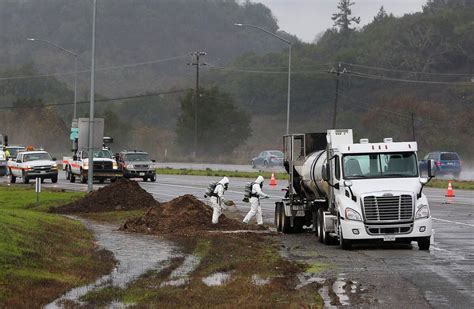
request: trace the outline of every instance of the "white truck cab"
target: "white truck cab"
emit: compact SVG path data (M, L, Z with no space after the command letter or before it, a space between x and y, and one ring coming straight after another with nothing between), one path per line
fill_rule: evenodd
M426 196L422 192L422 188L429 180L419 176L416 142L394 142L391 138L387 138L381 143L369 143L368 139L363 139L358 143L353 143L350 138L340 138L335 131L329 131L328 140L331 174L330 181L333 188L332 192L336 217L327 214L334 226L333 232L339 236L342 245L349 245L352 240L366 240L379 239L385 241L418 241L420 249L428 249L432 229L432 224L428 202Z
M389 137L380 142L370 143L368 139L363 139L358 143L354 143L351 129L341 129L318 133L294 134L284 136L285 167L289 175L288 195L275 205L275 219L277 230L285 232L301 231L303 225L312 225L320 242L328 244L337 239L343 249L350 249L353 243L379 241L409 243L417 240L420 250L429 250L432 230L432 221L428 201L422 190L429 180L420 176L418 166L416 142L395 142Z
M55 158L51 158L50 154L45 151L26 151L18 153L16 159L9 160L7 166L9 173L10 183L15 183L17 178L21 178L24 184L28 184L30 179L40 178L42 182L46 179L51 179L52 183L57 183L58 177L58 167Z

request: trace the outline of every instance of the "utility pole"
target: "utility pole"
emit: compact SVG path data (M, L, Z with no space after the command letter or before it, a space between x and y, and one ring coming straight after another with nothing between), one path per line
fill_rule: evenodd
M339 83L339 78L341 74L344 74L349 72L345 68L341 70L341 63L338 63L337 69L332 69L328 71L329 73L337 75L336 76L335 99L333 115L332 128L336 130L337 122L337 117L338 103Z
M197 51L190 54L193 56L193 62L188 64L189 65L196 66L196 82L194 100L194 127L193 156L194 160L196 157L197 151L197 147L198 125L198 117L199 95L199 70L200 66L203 66L207 64L203 63L200 63L200 56L205 56L208 54L205 52L199 52Z
M413 141L416 141L415 126L415 120L414 118L415 116L413 112L411 114L412 131L412 135Z
M93 191L93 173L94 141L94 114L95 92L95 55L96 23L96 16L97 0L93 0L93 5L92 28L92 45L91 56L92 60L91 65L91 76L90 103L89 124L88 157L89 166L88 167L88 188L87 190L89 193Z

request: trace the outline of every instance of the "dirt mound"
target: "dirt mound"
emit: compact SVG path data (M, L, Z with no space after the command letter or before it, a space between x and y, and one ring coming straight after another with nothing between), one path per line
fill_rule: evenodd
M154 199L153 196L140 187L137 182L121 178L114 183L104 187L87 195L83 198L71 203L52 209L51 212L62 213L84 213L97 212L120 211L142 209L159 206L159 202Z
M136 232L156 234L168 234L191 235L199 234L201 232L217 230L226 230L259 229L257 226L247 225L221 215L219 219L219 223L215 225L211 223L212 215L212 209L192 195L184 195L162 204L159 206L151 208L142 216L138 218L128 220L122 225L121 230Z

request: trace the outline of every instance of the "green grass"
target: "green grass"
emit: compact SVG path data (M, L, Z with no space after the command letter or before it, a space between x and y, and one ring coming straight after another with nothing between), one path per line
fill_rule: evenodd
M39 307L51 301L73 287L93 281L99 276L108 272L114 265L113 257L109 253L102 251L98 251L94 243L93 235L78 222L58 215L46 213L47 209L52 206L68 202L80 197L83 193L74 193L45 191L41 193L41 204L36 206L36 193L30 188L23 188L0 186L0 307Z
M208 169L204 170L182 169L164 168L160 168L156 170L156 174L167 175L180 175L203 176L221 177L228 176L226 177L245 178L255 178L260 175L268 179L272 176L272 172L264 171L260 172L258 171L252 172L230 171L216 170ZM288 179L288 175L285 173L278 172L280 173L274 173L276 179Z
M457 189L462 190L474 190L474 181L461 181L453 180L455 181L451 181L452 186L455 191ZM432 179L427 185L428 187L439 188L447 189L448 185L448 180L446 180Z

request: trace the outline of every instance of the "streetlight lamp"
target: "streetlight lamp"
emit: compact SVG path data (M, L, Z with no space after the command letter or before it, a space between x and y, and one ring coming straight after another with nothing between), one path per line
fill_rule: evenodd
M286 134L289 134L289 130L290 110L291 86L291 74L292 52L292 43L284 38L273 33L260 27L253 25L249 24L235 23L234 25L238 27L249 27L257 29L266 33L282 41L287 44L288 44L289 52L288 76L288 84L287 105L287 117Z
M77 118L77 66L78 54L75 53L58 45L46 40L31 38L27 38L28 41L33 41L42 42L49 45L61 50L74 57L75 61L74 76L74 104L73 119L73 123Z

